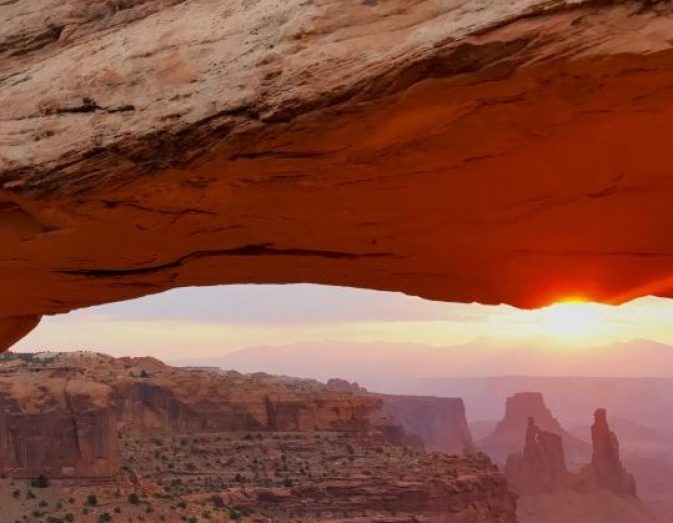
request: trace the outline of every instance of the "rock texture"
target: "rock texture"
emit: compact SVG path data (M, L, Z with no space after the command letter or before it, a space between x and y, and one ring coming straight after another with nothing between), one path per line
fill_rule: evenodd
M523 494L536 494L553 492L570 485L570 476L566 467L562 438L557 434L539 429L533 418L529 418L523 452L512 454L508 457L505 469L505 474L509 483L515 492Z
M635 478L625 470L620 458L618 437L610 429L607 422L606 409L597 409L594 414L594 423L591 428L593 447L593 453L591 467L587 472L594 477L598 486L622 496L636 496L636 490Z
M505 468L508 479L518 493L528 495L552 492L568 487L581 491L589 491L603 489L624 497L636 497L635 478L626 471L621 461L617 436L608 427L606 409L597 409L594 414L594 423L591 428L592 436L592 456L591 463L585 466L576 474L569 473L566 467L563 436L555 432L541 430L533 418L529 418L525 438L524 451L509 454Z
M538 523L577 521L596 523L653 523L661 521L636 497L635 477L625 471L621 463L617 438L608 426L605 409L599 409L594 413L595 420L592 428L593 454L592 462L577 472L569 472L566 467L562 437L557 434L541 430L533 419L529 420L523 452L511 454L508 458L505 473L508 483L519 496L517 513L520 521L527 523Z
M117 435L117 419L113 410L113 391L109 386L88 381L66 378L22 375L13 377L0 377L0 470L15 477L34 478L43 475L53 478L68 479L111 478L118 474L121 460Z
M14 494L0 505L0 521L14 521L29 513L47 517L44 507L70 511L86 485L86 495L97 495L98 502L79 501L77 519L86 522L107 521L105 511L123 503L122 513L130 518L174 522L201 519L218 522L239 521L262 523L326 522L381 523L515 523L515 498L497 467L483 454L454 455L423 451L422 446L412 445L399 424L395 445L374 419L382 407L383 399L339 379L328 386L319 382L258 373L247 375L207 368L172 368L153 358L116 358L91 352L19 354L9 353L0 356L0 471L13 478L46 476L47 482L76 486L59 504L50 494L51 503L30 508L28 497L21 509Z
M509 456L506 469L508 479L517 492L524 494L538 494L544 492L552 492L568 486L582 492L590 492L602 489L622 497L636 497L636 484L634 476L626 471L621 461L618 440L614 432L610 430L605 409L597 409L594 414L594 423L591 428L592 440L592 458L590 464L582 467L578 474L568 474L566 470L562 439L553 433L548 437L547 444L530 444L539 441L540 430L529 424L523 456L519 454L513 454ZM561 479L557 481L548 481L550 475ZM539 489L543 485L548 485L550 488ZM525 452L530 446L531 452Z
M39 316L22 316L20 317L12 317L0 318L0 352L6 350L32 330L39 324L41 317Z
M15 0L0 4L0 318L34 317L189 285L311 282L403 291L433 299L535 306L572 294L615 303L644 294L672 295L670 155L667 138L673 130L672 16L670 2L612 0L414 1L329 0L308 4L303 1L132 0L107 2L39 0ZM2 321L0 346L13 343Z
M339 379L330 379L326 385L332 390L379 398L382 402L382 413L385 417L379 420L379 426L387 424L391 430L398 423L404 431L398 436L401 441L412 442L407 436L413 436L420 439L424 448L458 454L473 450L474 445L467 421L464 403L461 398L449 398L426 396L393 395L370 392L354 383Z
M426 396L408 396L379 394L383 404L383 412L388 413L393 419L398 420L408 433L418 436L423 441L425 448L459 454L473 449L473 441L468 427L463 400L459 398L441 398Z
M74 353L9 359L0 364L0 470L18 477L36 477L43 474L51 478L109 478L118 474L120 465L118 433L135 434L241 431L337 431L349 433L365 433L369 428L369 418L382 404L375 398L357 397L330 392L315 382L277 378L267 375L246 376L241 374L174 369L152 358L115 358L91 353Z
M589 454L590 450L588 445L570 434L563 428L545 404L543 394L535 392L516 393L506 400L505 414L502 420L498 422L493 432L478 442L477 446L484 451L498 463L504 465L509 455L520 450L522 441L527 441L530 427L530 419L535 420L535 426L545 432L549 432L560 436L566 449L572 456L574 460Z
M212 504L230 506L234 504L268 515L271 521L297 521L291 516L302 515L302 521L329 521L335 519L376 523L400 518L411 523L414 518L434 523L491 522L513 522L514 497L510 494L503 478L483 455L458 458L440 454L427 454L407 449L380 447L381 442L370 439L343 441L325 445L310 437L287 443L258 438L254 445L266 449L262 464L272 463L285 453L290 487L277 484L272 486L246 485L218 495L203 496ZM152 477L160 476L148 466L142 468ZM222 454L230 455L226 444L221 444ZM245 460L237 460L237 467L245 466ZM231 467L222 471L225 475L236 469ZM428 481L424 474L431 474L432 480Z

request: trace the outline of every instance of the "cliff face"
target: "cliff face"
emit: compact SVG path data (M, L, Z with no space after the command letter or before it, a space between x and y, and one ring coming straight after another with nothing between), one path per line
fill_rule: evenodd
M436 523L515 523L515 503L504 477L487 457L481 454L459 455L424 451L398 424L382 425L374 418L391 418L381 407L387 401L397 408L394 397L370 394L359 388L257 373L247 375L213 369L173 368L153 358L116 358L94 353L63 353L15 356L10 354L0 360L0 470L14 477L69 478L87 486L87 494L95 487L100 500L120 503L119 489L151 496L156 508L175 515L177 499L189 505L190 515L211 512L213 521L230 521L232 511L254 511L255 517L244 521L271 523L309 522L410 523L421 520ZM428 413L441 416L441 408L458 404L403 397L400 404L415 407L408 423L419 416L415 409L432 407ZM90 513L81 517L87 523L105 517L90 507ZM137 504L130 501L123 513L137 512ZM398 441L390 445L394 435L379 429L397 430Z
M369 429L369 416L380 407L380 399L334 394L310 382L278 380L270 376L245 377L236 373L212 373L174 369L150 358L117 360L99 355L63 355L53 362L48 359L28 365L16 360L0 367L0 469L18 477L36 477L41 474L53 478L111 478L119 472L120 462L117 432L158 434L239 431L333 431L363 433Z
M0 469L5 473L18 477L36 477L42 474L52 478L78 479L87 478L112 478L119 472L120 457L117 433L117 418L113 410L113 390L108 386L92 382L75 379L21 375L0 378Z
M382 403L381 415L385 416L389 427L398 424L406 435L400 438L411 436L420 439L425 449L442 451L450 453L459 454L473 449L473 440L467 422L464 403L461 398L447 398L427 396L417 396L393 395L370 392L354 383L339 379L330 379L326 385L332 390L351 393L356 396L367 396L380 399Z
M196 437L146 436L125 441L124 451L125 461L143 483L152 484L155 477L164 480L161 484L167 492L174 492L173 485L189 485L190 501L217 507L239 507L240 511L250 510L265 523L290 523L299 520L314 523L414 523L421 521L436 523L515 523L515 499L497 468L483 455L460 456L423 452L412 448L388 445L378 436L352 437L315 432L311 433L283 433L281 438L272 433L234 434L207 434ZM228 485L227 489L216 489L219 484Z
M237 390L236 381L244 385L245 379L230 380L223 376L217 379L205 372L189 376L189 382L172 381L172 377L147 378L139 380L124 380L112 384L118 399L119 418L129 429L141 431L198 432L262 430L273 431L340 431L363 432L369 428L369 416L380 407L380 402L373 398L356 398L323 393L317 389L314 394L294 394L277 386L273 386L260 382L257 387L248 383L247 389ZM186 389L191 394L183 394Z
M668 2L514 0L506 3L457 0L452 2L328 0L307 5L303 0L241 2L158 0L93 3L87 0L17 0L0 4L0 122L0 264L0 347L4 349L38 322L39 316L189 285L310 282L393 290L443 300L536 306L572 294L615 303L646 294L670 295L671 184L667 136L673 131L672 11Z
M505 474L509 483L516 493L535 494L553 492L570 485L570 476L566 467L562 437L552 432L541 430L536 424L534 418L529 418L523 452L509 455L505 467Z
M473 448L472 438L468 427L463 400L459 398L441 398L421 396L404 396L379 394L383 404L383 411L399 422L404 428L406 432L420 437L427 449L438 450L451 453L460 454Z

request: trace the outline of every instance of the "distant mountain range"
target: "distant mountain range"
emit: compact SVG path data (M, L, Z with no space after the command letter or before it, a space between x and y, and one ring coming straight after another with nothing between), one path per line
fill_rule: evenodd
M221 357L181 360L173 363L187 365L215 366L247 372L262 371L279 374L326 379L334 376L354 379L464 377L501 376L651 377L673 377L673 347L654 341L639 339L595 347L577 348L551 344L545 340L529 340L515 344L507 344L484 338L463 345L442 347L413 343L330 341L300 343L277 346L263 346L244 349Z

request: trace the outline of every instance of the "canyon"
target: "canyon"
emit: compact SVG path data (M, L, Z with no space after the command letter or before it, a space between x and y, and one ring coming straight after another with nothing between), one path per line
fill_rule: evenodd
M415 437L418 445L430 450L436 450L456 454L460 454L474 449L474 445L468 424L463 400L459 398L372 393L357 383L350 383L344 379L333 378L327 381L327 387L333 390L352 393L357 396L363 396L380 399L381 403L381 422L388 418L403 429L406 439L410 444Z
M475 452L455 454L424 449L418 438L405 437L405 429L382 404L387 400L359 389L344 390L312 380L200 368L172 368L153 358L116 358L92 352L5 354L0 360L0 401L4 407L0 425L0 483L7 496L0 505L0 519L28 517L27 521L40 521L49 515L58 519L76 511L78 521L103 521L117 512L133 516L151 513L161 521L212 521L404 523L515 522L515 499L502 475L486 455Z
M555 365L563 375L515 375L516 362L542 362L548 354L532 345L525 347L503 371L512 375L477 378L451 376L450 372L457 368L460 373L480 372L487 367L462 366L466 360L486 360L500 365L512 354L477 342L464 346L433 347L421 344L311 343L253 348L226 355L180 360L190 364L207 364L249 372L258 369L275 374L289 374L293 369L301 376L315 376L324 381L334 374L358 379L358 389L384 391L395 396L461 398L475 447L487 453L504 470L508 455L523 451L528 417L533 417L541 430L563 435L565 463L573 473L592 460L591 426L596 407L603 406L610 415L610 427L619 437L621 459L626 469L636 477L638 498L664 522L673 519L673 506L669 495L673 486L673 434L669 415L673 386L673 381L666 377L673 353L670 346L641 340L630 342L607 347L589 348L571 356L581 360L586 375L573 375L576 369L561 366L553 359L545 368L549 373ZM549 516L549 521L584 521L598 522L643 519L641 507L610 492L581 493L567 489L519 499L519 520L529 521L528 511ZM459 440L460 434L438 421L435 425L439 434ZM588 374L590 368L602 375L633 370L633 375L594 377ZM626 366L626 354L638 353L638 361ZM508 397L522 398L515 401L507 415ZM492 436L498 424L505 424L498 437ZM528 372L540 372L540 367L533 363ZM654 375L661 368L661 377L636 377ZM517 405L525 408L518 412L510 411ZM319 362L310 358L317 353L321 354ZM521 391L538 391L525 394Z
M534 307L573 298L616 304L647 295L673 297L670 135L673 128L673 4L654 0L448 0L285 0L8 0L0 3L0 352L6 351L48 316L182 287L240 283L314 283L396 291L435 300ZM101 522L124 518L166 521L417 523L495 523L573 521L597 508L612 521L648 521L604 411L595 411L591 446L561 426L538 394L517 395L491 434L473 441L461 394L382 394L348 384L195 367L177 369L152 358L117 358L84 352L8 356L0 361L0 520ZM518 504L496 463L506 468L521 497Z
M0 348L5 349L36 326L41 316L191 285L310 282L400 291L433 299L536 307L572 295L614 304L648 294L671 297L671 195L669 147L673 85L670 3L650 1L516 0L504 4L477 0L454 0L450 2L330 0L323 2L286 1L132 0L111 2L20 0L0 4L0 266Z
M567 466L565 452L566 442L575 443L545 406L542 394L522 393L508 398L505 417L490 436L481 441L492 445L496 440L507 441L502 437L524 427L525 433L518 450L510 453L507 457L504 469L510 487L519 495L517 513L520 522L531 523L566 522L576 520L587 522L606 522L653 523L662 522L649 507L638 498L635 479L622 464L618 438L608 425L606 409L600 408L594 412L594 422L591 428L591 460L589 464ZM532 414L540 415L542 423L538 424ZM523 416L531 414L524 423ZM502 446L497 446L496 450L502 450Z

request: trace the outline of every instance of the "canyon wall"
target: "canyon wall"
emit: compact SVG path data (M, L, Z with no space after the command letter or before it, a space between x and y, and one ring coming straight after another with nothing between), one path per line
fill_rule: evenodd
M467 456L421 453L407 446L390 447L382 436L370 437L378 427L369 420L384 404L384 416L394 416L390 409L409 414L404 423L438 414L447 405L434 398L376 395L350 384L348 390L333 381L330 388L313 381L207 370L171 368L151 358L115 358L87 353L7 360L0 365L0 449L2 471L14 477L61 479L85 481L113 480L119 473L122 460L117 435L121 435L128 456L130 442L151 438L130 451L133 458L157 445L167 453L166 440L191 435L200 447L184 447L190 466L204 451L210 433L219 446L233 434L258 433L249 440L261 449L279 440L273 434L303 434L316 440L289 438L285 449L305 464L304 453L314 461L330 448L336 454L326 462L350 461L352 470L338 478L325 478L284 492L246 489L238 498L255 507L273 511L281 495L284 511L312 504L310 510L342 510L349 513L360 510L364 499L368 510L426 514L442 522L462 521L469 515L476 521L512 521L514 504L505 481L488 459L475 453ZM522 495L551 494L567 490L592 496L602 490L627 498L635 496L635 482L621 464L618 441L608 425L605 410L598 409L593 428L593 461L578 474L569 473L565 467L562 436L541 429L529 418L523 452L509 457L505 472L513 488ZM547 424L558 425L538 395L522 395L525 404L534 405ZM519 417L514 411L522 399L509 401L510 419ZM333 443L320 434L342 434ZM391 458L401 469L397 472L389 470ZM418 469L419 460L427 463L428 471ZM332 465L321 465L318 470L328 472ZM301 464L298 479L307 473ZM424 474L435 478L428 483ZM641 508L628 506L639 513Z
M294 395L280 386L262 382L237 389L237 382L244 386L246 379L234 379L234 383L227 383L227 378L214 379L207 373L198 373L189 377L189 382L147 378L139 380L122 380L111 385L116 394L119 417L126 429L143 432L166 431L175 433L184 432L247 431L331 431L364 432L369 428L369 416L380 407L380 402L373 398L346 397L317 391Z
M515 499L498 468L483 454L458 455L424 450L397 422L382 408L382 404L413 406L411 420L439 414L446 405L465 418L457 402L428 402L428 398L399 398L371 394L347 383L347 390L313 381L258 373L249 375L212 369L170 367L153 358L115 358L95 352L8 354L0 358L0 471L12 478L67 480L69 485L133 491L159 499L182 499L208 510L249 510L268 518L257 521L292 522L302 515L308 521L412 523L418 516L435 523L515 523Z
M525 494L536 494L553 492L569 486L571 482L571 477L566 467L562 437L554 432L545 431L540 429L533 418L529 418L524 447L522 452L508 455L505 469L505 474L509 483L515 492Z
M113 390L109 386L89 381L65 378L22 375L14 377L0 377L0 471L13 476L35 478L42 474L50 478L80 479L87 478L112 478L119 472L120 458L117 430L117 421L113 408Z
M459 398L441 398L425 396L409 396L380 394L383 404L383 411L399 422L406 432L417 436L423 441L425 448L459 454L473 449L473 441L468 427L463 400Z
M350 393L356 396L365 396L379 399L382 403L381 415L386 417L379 423L386 423L390 427L398 424L404 434L400 436L401 440L410 436L418 438L426 449L458 454L473 450L474 446L471 434L468 426L464 403L461 398L451 398L427 396L397 395L370 392L356 384L340 379L330 379L327 383L327 387L335 391Z
M248 377L235 373L214 373L173 369L152 358L118 359L97 355L72 354L51 362L49 357L30 361L10 360L0 366L0 470L17 477L35 477L42 475L52 478L91 479L113 478L119 471L120 463L118 434L175 434L236 431L308 432L329 431L364 434L369 428L369 417L382 406L379 399L345 395L323 390L315 383L299 380L280 380L268 375Z

